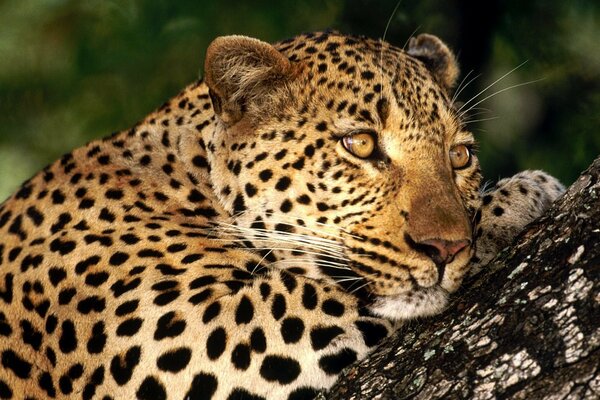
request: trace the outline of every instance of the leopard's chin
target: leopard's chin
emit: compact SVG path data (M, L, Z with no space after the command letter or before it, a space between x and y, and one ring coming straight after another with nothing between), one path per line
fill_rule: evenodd
M406 320L438 314L444 310L448 302L448 291L438 286L435 287L425 288L410 292L396 295L386 296L378 296L368 308L372 314L392 320Z

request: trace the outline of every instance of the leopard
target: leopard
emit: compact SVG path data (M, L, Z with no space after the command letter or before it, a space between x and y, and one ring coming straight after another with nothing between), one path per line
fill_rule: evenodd
M406 321L439 314L470 271L481 269L529 223L540 216L565 189L559 181L543 171L524 171L484 192L475 139L451 96L460 72L455 55L441 39L428 33L413 37L403 49L382 40L327 31L302 34L273 44L245 36L216 37L206 51L203 76L131 128L91 142L65 155L22 184L0 207L0 399L310 399L331 387L344 369L365 356Z

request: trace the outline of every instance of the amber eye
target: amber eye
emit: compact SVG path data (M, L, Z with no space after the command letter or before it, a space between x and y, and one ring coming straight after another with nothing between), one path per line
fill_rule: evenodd
M358 132L354 133L350 133L342 138L342 143L345 149L357 157L362 158L366 158L372 155L376 145L376 141L373 134L365 132Z
M451 148L449 153L451 164L454 169L461 169L466 167L469 165L471 158L471 153L469 149L466 145L457 145Z

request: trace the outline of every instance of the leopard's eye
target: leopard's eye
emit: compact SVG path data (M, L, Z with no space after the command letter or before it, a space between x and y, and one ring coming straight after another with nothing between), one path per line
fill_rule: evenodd
M451 148L449 153L451 164L454 169L461 169L466 167L470 164L471 156L471 152L467 146L460 144L462 145L457 145Z
M373 134L365 132L355 132L347 135L342 138L342 143L345 149L355 156L361 158L367 158L372 155L376 145L376 141Z

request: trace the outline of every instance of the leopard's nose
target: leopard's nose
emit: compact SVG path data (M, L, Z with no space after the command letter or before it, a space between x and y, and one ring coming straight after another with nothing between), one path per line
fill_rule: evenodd
M445 265L451 262L458 253L465 248L470 245L470 240L465 239L452 241L441 239L428 239L416 243L415 249L420 252L426 255L433 260L436 265Z
M435 264L438 271L438 283L442 281L445 271L446 264L452 262L456 255L472 244L470 239L450 240L441 239L437 238L433 239L425 239L416 241L407 233L405 233L405 242L414 250L429 257Z

